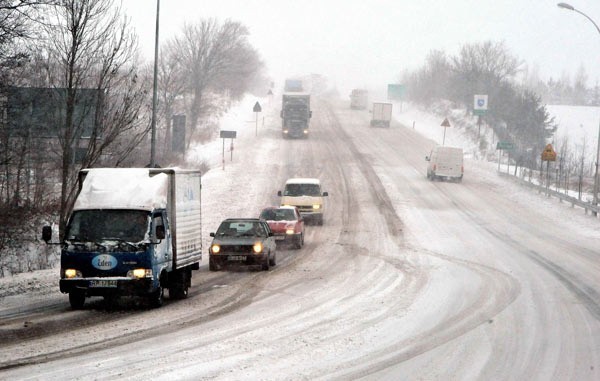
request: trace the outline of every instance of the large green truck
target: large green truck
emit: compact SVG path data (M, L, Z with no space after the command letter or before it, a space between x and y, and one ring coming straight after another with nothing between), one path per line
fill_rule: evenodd
M282 109L280 113L282 120L282 134L284 138L307 138L309 134L310 119L312 116L312 112L310 109L310 94L300 93L291 94L285 93L282 96Z

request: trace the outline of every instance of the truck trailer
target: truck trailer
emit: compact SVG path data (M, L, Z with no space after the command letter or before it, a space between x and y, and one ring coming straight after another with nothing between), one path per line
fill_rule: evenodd
M372 126L390 127L390 123L392 115L392 103L373 103L372 118L370 124Z
M144 297L153 308L163 305L163 289L167 289L171 299L186 299L191 284L192 270L198 270L202 257L201 222L201 171L175 168L97 168L82 170L79 174L79 192L68 220L61 244L60 292L69 294L69 301L73 309L83 308L86 297L101 296L108 300L124 296ZM42 232L43 239L48 243L52 240L52 228L45 225Z
M353 89L350 95L350 109L356 109L363 110L368 107L368 91L364 89Z
M282 120L282 134L284 138L307 138L309 133L309 123L312 116L312 112L310 109L310 94L284 94L282 96L282 109L280 113Z

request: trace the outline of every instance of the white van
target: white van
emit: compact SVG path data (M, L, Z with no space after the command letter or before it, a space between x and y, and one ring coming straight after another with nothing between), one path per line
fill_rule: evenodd
M328 197L328 192L322 192L320 181L315 178L291 178L286 181L284 190L277 193L281 198L280 204L283 206L296 206L301 214L307 221L310 220L319 225L323 225L324 206L325 208L324 197Z
M462 180L464 171L463 158L463 148L442 146L438 146L433 148L429 156L424 157L429 162L427 170L427 178L431 180L442 179L446 179L459 182Z

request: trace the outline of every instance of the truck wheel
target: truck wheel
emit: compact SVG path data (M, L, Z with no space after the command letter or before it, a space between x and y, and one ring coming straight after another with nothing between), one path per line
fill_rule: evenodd
M323 216L319 216L318 218L317 216L317 225L322 226L323 224Z
M169 297L175 299L183 299L187 298L188 294L188 274L185 270L181 270L176 272L174 281L172 285L169 289Z
M79 310L77 309L82 309L85 302L85 293L81 291L74 291L76 290L69 292L69 301L72 308L72 309Z
M176 286L169 288L169 294L170 298L177 299L186 299L188 295L188 287L185 285L181 284L177 284Z
M148 298L149 302L151 308L158 308L162 306L163 304L163 290L162 286L159 285L157 290L150 294Z

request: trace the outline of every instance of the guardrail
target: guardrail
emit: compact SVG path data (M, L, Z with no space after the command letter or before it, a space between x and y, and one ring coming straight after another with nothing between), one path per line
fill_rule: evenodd
M600 207L589 202L586 202L570 196L540 185L532 183L521 178L504 172L499 171L498 174L512 179L520 184L536 190L540 193L545 193L548 197L552 196L558 198L562 202L567 202L571 204L571 208L576 206L584 209L585 213L588 214L588 211L592 213L592 215L596 216L600 215Z

